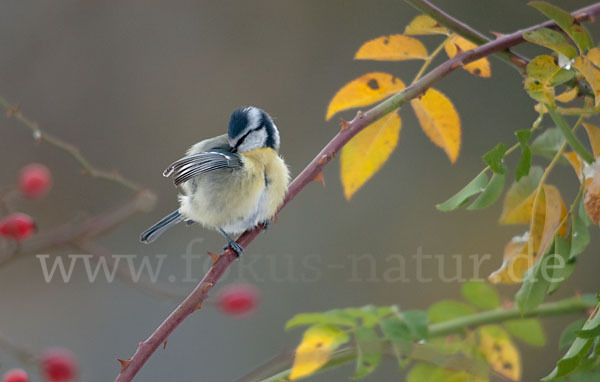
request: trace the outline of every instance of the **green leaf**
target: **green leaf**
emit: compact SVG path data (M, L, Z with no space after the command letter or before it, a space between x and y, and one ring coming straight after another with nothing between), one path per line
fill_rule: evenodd
M563 116L556 112L556 110L552 108L548 108L549 113L554 122L560 130L563 135L573 150L582 158L588 163L592 163L594 160L593 155L589 153L573 133L570 128Z
M416 310L412 310L410 311L406 311L401 314L402 319L404 320L409 330L412 340L417 340L428 339L428 324L429 322L427 312Z
M590 243L590 234L586 225L583 219L577 215L573 215L572 221L571 245L569 258L572 259L583 252Z
M558 361L556 368L552 371L550 375L546 376L542 381L548 381L552 379L566 375L575 370L582 360L587 354L592 347L594 340L593 338L583 338L577 337L561 360ZM599 326L600 326L600 314L593 314L585 323L582 328L583 331L591 330ZM596 313L600 305L595 308L594 312Z
M593 223L589 217L585 208L584 199L582 197L578 207L578 215L582 220L586 227L590 227Z
M571 59L573 59L577 54L576 49L571 45L570 45L562 34L549 28L542 28L537 30L524 33L523 36L525 40L550 49Z
M467 207L467 210L474 210L486 208L493 204L501 195L504 187L505 181L505 175L498 173L494 173L490 181L481 194L477 198L474 202Z
M521 313L525 314L533 310L542 303L550 285L550 281L553 276L553 271L556 258L553 254L552 249L541 258L530 268L524 274L521 287L515 296L516 303Z
M555 236L555 256L560 257L561 261L557 258L555 267L552 273L552 278L548 292L550 294L552 293L570 276L574 269L574 261L569 261L569 256L571 249L569 241L559 236ZM563 267L558 267L559 263L563 263Z
M522 177L528 175L529 171L531 167L531 151L528 145L528 142L531 136L531 131L526 129L524 130L519 130L515 132L521 148L522 153L518 164L516 168L516 180L518 181Z
M483 172L480 174L456 194L444 202L436 206L437 209L441 211L450 211L456 209L462 205L472 196L483 191L488 182L488 176Z
M410 331L407 324L402 320L398 317L391 317L381 321L379 324L383 334L386 338L392 342L412 341L412 337Z
M506 146L504 143L500 143L494 147L482 157L485 163L487 163L494 173L504 174L505 170L505 166L503 164L503 159L506 152Z
M470 303L478 308L486 310L493 309L500 307L501 305L499 296L495 289L489 284L483 281L468 281L462 284L461 289L462 296Z
M470 306L461 302L453 300L442 300L430 306L428 311L429 321L432 323L437 323L457 318L475 313L475 310Z
M373 305L368 305L360 308L348 308L344 310L344 313L351 317L363 320L362 321L362 325L368 327L372 327L376 325L379 321L380 317L380 313Z
M575 77L575 71L573 70L569 70L562 68L561 68L554 74L550 80L550 81L549 85L554 87L562 84L569 81Z
M531 149L527 146L522 149L522 153L519 161L517 165L515 174L517 181L524 176L528 175L529 171L531 167Z
M398 362L399 367L402 368L406 367L410 361L409 355L410 355L412 348L412 338L411 331L406 323L398 317L391 317L381 321L379 325L385 338L391 342L393 350Z
M554 20L559 27L569 35L582 52L584 52L593 47L593 43L589 35L585 29L576 23L574 18L567 12L551 4L541 1L534 1L529 3L529 4L548 17Z
M586 320L584 319L580 319L568 325L563 331L560 337L559 342L559 350L563 350L568 347L574 342L577 337L576 332L582 328Z
M567 12L563 10L558 7L543 1L532 1L527 4L535 8L550 19L554 20L559 27L564 30L564 28L569 26L574 23L574 18Z
M558 128L548 128L541 134L535 138L530 147L532 154L544 157L550 159L554 157L564 142L564 138L562 134Z
M536 319L519 319L515 320L510 320L505 322L504 325L510 334L528 344L540 347L546 345L546 337L542 327L540 321Z
M518 140L521 147L527 146L529 140L531 136L531 131L528 129L521 129L523 130L519 130L515 131L515 134Z
M355 336L357 349L356 370L352 378L355 379L360 379L365 377L371 373L377 367L381 360L383 347L381 340L373 328L360 327L355 331Z
M342 310L337 309L322 313L301 313L294 316L286 323L285 328L287 330L299 326L318 324L343 326L352 327L356 326L356 321L349 315Z
M582 338L592 338L600 336L600 321L596 322L595 321L595 326L588 325L586 329L582 328L582 329L575 332L576 336Z

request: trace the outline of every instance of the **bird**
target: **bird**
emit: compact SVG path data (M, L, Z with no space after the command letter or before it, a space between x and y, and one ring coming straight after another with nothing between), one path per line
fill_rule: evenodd
M172 226L184 221L190 224L198 223L205 228L219 231L226 239L228 244L225 248L230 247L239 255L243 254L244 248L231 238L264 223L267 227L284 200L290 180L290 172L282 157L279 155L280 137L278 130L270 115L256 106L236 108L231 115L226 134L200 141L189 148L185 156L169 165L163 172L163 176L172 178L175 186L180 188L181 192L178 197L179 207L142 233L139 239L144 243L151 243Z

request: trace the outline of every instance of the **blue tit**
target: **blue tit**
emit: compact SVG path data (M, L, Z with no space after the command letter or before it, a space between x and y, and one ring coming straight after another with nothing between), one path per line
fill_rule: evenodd
M179 196L180 207L141 234L141 242L150 243L172 226L183 221L189 224L198 223L207 228L219 231L227 240L229 246L239 254L243 254L243 248L234 241L231 236L240 234L262 223L268 224L284 200L290 179L289 170L279 154L280 138L279 133L271 117L261 109L254 107L246 107L235 110L231 115L227 134L204 140L192 146L184 157L171 164L162 174L166 177L172 177L175 185L183 191Z

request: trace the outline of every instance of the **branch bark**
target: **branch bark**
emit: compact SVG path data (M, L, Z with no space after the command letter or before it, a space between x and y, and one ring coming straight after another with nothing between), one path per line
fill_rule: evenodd
M297 194L320 174L324 166L328 164L348 141L364 128L391 112L399 108L412 99L424 93L427 89L453 71L465 64L495 53L505 51L509 48L524 42L523 33L545 27L556 28L555 22L548 21L504 36L456 56L438 66L413 84L367 111L363 113L359 111L352 121L346 124L343 128L304 169L292 182L280 210L284 208ZM175 328L196 310L200 308L208 293L214 286L229 266L233 263L237 256L231 249L227 249L218 259L201 281L176 309L171 313L145 341L141 342L132 357L123 361L121 371L114 382L130 382L159 346L164 343ZM574 12L573 14L579 22L591 20L600 13L600 2ZM246 248L261 231L264 227L258 227L241 235L236 242Z

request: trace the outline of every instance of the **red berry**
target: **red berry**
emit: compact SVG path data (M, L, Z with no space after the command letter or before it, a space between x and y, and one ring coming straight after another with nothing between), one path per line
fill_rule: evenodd
M2 382L29 382L29 377L27 373L22 369L12 369L5 373L3 377Z
M43 352L40 365L41 371L41 375L49 382L74 382L77 374L77 362L73 354L68 350L61 348L49 348Z
M217 303L220 310L225 314L234 316L238 316L246 314L254 310L255 309L259 299L259 292L253 285L247 284L233 284L222 288L217 298Z
M50 170L43 164L32 163L26 166L21 169L18 183L20 191L25 197L33 199L42 197L50 190L52 183L52 178Z
M11 238L18 241L27 239L29 237L35 232L36 228L33 218L28 215L21 213L14 213L0 220L0 235Z

